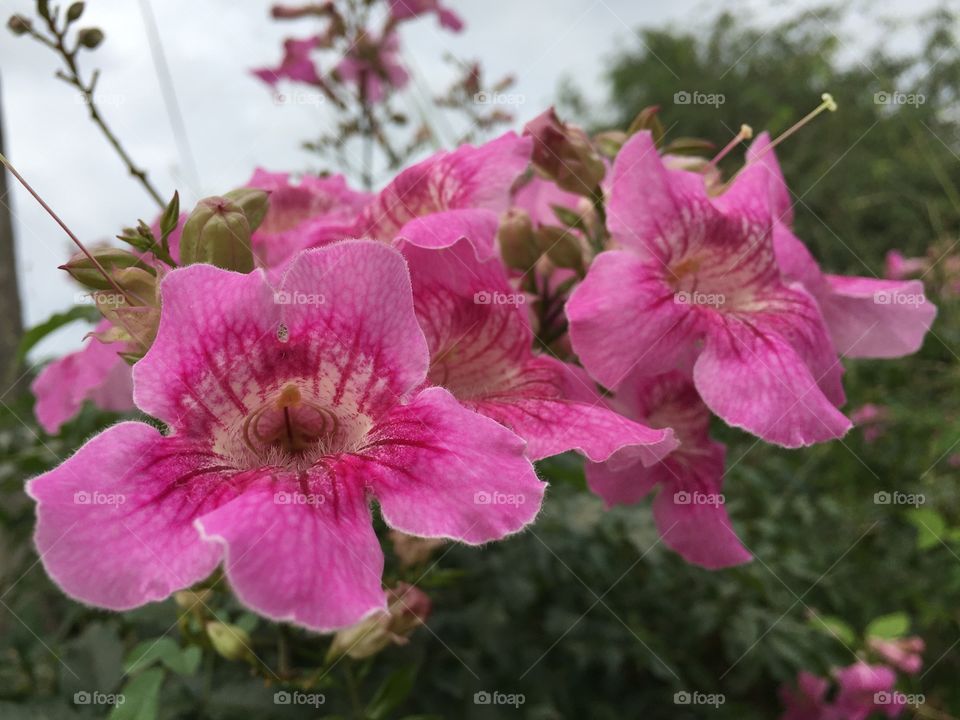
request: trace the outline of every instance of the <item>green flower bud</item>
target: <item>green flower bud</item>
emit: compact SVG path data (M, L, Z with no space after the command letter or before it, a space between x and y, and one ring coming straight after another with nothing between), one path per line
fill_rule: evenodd
M66 270L77 282L86 287L98 290L108 290L113 289L113 285L97 266L86 254L79 252L72 257L61 269ZM113 271L125 268L138 267L151 274L155 274L154 270L149 266L137 255L121 249L111 247L93 250L91 254L105 271L112 276Z
M94 49L100 45L105 38L103 31L98 28L86 28L80 30L77 35L77 40L79 45L88 49Z
M553 226L542 226L536 233L536 242L541 251L546 254L549 260L557 267L572 269L578 272L583 272L583 251L576 235L566 229Z
M200 201L185 223L180 243L181 260L183 265L205 263L226 269L244 273L251 272L255 266L251 246L251 230L247 215L239 204L227 198L215 196Z
M215 651L223 657L229 660L241 660L248 659L253 655L250 647L252 643L249 634L239 626L212 621L207 623L205 627L206 633Z
M228 192L223 196L240 206L247 218L251 232L255 231L261 224L269 208L269 192L255 188L241 188Z
M506 211L501 217L497 235L501 256L505 264L509 267L526 272L536 263L540 256L540 252L535 242L532 221L528 213L520 208L513 208Z

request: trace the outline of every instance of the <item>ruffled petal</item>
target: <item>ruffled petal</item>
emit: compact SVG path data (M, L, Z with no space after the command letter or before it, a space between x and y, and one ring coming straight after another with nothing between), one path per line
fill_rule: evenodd
M511 378L505 378L503 383L482 395L464 401L466 405L508 427L527 441L527 455L534 461L570 450L578 450L591 461L602 462L615 453L628 448L646 464L655 463L679 445L670 429L654 429L628 419L606 406L599 395L572 368L557 360L547 357L533 357Z
M776 316L758 314L731 315L710 326L703 351L694 365L694 378L697 390L711 410L729 424L742 428L767 441L789 447L798 447L842 437L852 425L825 395L801 354L778 329L785 326ZM796 331L796 325L787 327L787 335Z
M502 538L518 531L533 521L540 509L546 484L539 481L529 460L524 457L524 444L521 439L496 422L464 408L444 388L428 388L420 393L410 404L397 408L374 429L372 442L360 453L367 459L373 491L379 501L384 520L391 527L411 535L426 537L448 537L471 544L478 544Z
M922 282L918 281L895 281L827 275L826 280L829 292L818 297L823 314L839 353L854 358L896 358L912 354L919 349L937 313L937 307L926 299Z
M196 524L207 541L224 552L226 575L239 600L257 612L278 621L291 621L323 633L353 624L374 612L387 609L381 582L384 559L374 528L363 484L356 482L349 467L340 472L334 467L326 480L313 480L304 494L295 486L264 477L235 500L199 518Z
M243 480L208 450L176 437L164 437L154 428L143 423L127 422L111 427L85 444L67 462L27 483L27 493L37 501L36 547L47 572L67 594L81 601L120 611L161 599L206 577L215 568L221 557L220 549L203 542L192 523L197 516L230 499L243 486Z
M608 251L597 256L584 280L572 294L566 305L566 313L570 323L570 336L574 350L589 373L606 387L614 387L623 381L629 373L635 371L645 374L657 374L674 368L688 357L702 331L699 315L676 301L675 293L662 279L656 260L643 261L630 251Z

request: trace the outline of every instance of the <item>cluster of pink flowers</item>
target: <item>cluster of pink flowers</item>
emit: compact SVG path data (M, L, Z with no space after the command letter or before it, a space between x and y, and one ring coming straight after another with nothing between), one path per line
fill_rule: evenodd
M386 4L386 18L382 30L374 31L367 27L356 27L343 15L335 2L329 1L293 7L278 5L271 10L275 19L318 18L325 22L323 31L304 38L290 38L285 41L283 58L277 66L253 69L253 74L272 87L285 80L313 86L332 97L331 86L349 83L366 102L379 103L389 91L402 89L409 81L409 75L399 58L399 43L396 30L401 23L434 13L443 28L456 32L462 31L463 23L458 15L435 0L390 0ZM332 51L339 56L327 72L318 67L316 55L321 51Z
M586 457L588 485L609 504L631 504L655 490L654 516L664 543L691 562L713 569L745 562L752 557L732 528L722 493L725 448L708 433L712 416L776 445L795 448L844 436L852 422L843 414L842 357L894 357L917 351L936 311L929 302L884 302L878 297L924 296L920 282L841 277L823 273L791 228L790 195L765 135L753 142L743 169L724 185L664 158L648 130L626 138L612 161L602 157L585 132L564 125L549 111L519 135L510 132L483 145L440 152L404 170L376 194L352 190L343 177L302 177L256 171L248 185L270 191L270 207L251 239L258 268L245 274L200 263L159 270L160 316L156 339L131 371L134 407L164 424L164 433L143 422L121 422L93 438L66 462L28 484L38 507L37 546L46 569L68 595L113 610L137 607L202 580L221 564L239 599L262 615L328 631L389 609L381 580L384 558L370 515L374 500L387 526L413 536L479 544L503 538L535 521L546 490L532 462L571 450ZM49 367L36 381L39 418L51 432L75 411L82 395L119 409L118 363L105 360L110 351L92 341L86 349ZM504 225L526 216L537 233L550 229L552 204L581 219L519 271ZM535 311L536 288L565 286L565 305L550 319ZM70 376L83 379L71 398L50 391ZM545 341L543 333L568 326L570 334ZM443 12L436 3L416 3L419 12ZM556 244L569 250L560 262Z
M922 696L913 696L896 690L897 674L916 675L922 667L921 654L926 646L920 637L906 637L893 640L870 639L869 648L878 658L874 664L860 659L852 665L834 670L833 678L836 689L831 693L831 679L814 675L806 671L799 673L796 683L782 687L780 693L785 710L780 720L865 720L876 713L888 718L900 717L906 710L923 702Z

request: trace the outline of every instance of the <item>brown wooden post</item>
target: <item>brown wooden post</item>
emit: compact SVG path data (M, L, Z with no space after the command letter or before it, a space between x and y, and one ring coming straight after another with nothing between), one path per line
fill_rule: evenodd
M12 198L9 191L7 171L0 169L0 380L2 384L0 395L4 395L15 378L16 368L16 352L23 333L22 312L17 274L16 253L11 208ZM2 104L2 91L0 91L0 153L5 153L3 129Z

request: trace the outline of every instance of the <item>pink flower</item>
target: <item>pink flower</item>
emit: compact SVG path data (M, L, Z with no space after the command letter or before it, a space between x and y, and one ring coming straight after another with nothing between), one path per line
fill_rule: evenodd
M790 194L773 151L766 151L770 141L764 132L752 144L747 154L748 169L734 181L734 187L741 183L755 183L755 169L762 168L766 171L774 216L774 244L777 262L787 281L801 283L816 299L837 350L842 356L854 358L894 358L914 353L919 349L936 313L936 307L926 299L921 281L900 281L824 274L802 241L789 230L793 217Z
M923 664L921 653L925 650L925 644L922 638L914 636L892 640L886 640L879 638L870 638L868 642L870 648L887 664L907 674L915 674L919 672Z
M127 351L127 345L121 342L105 343L95 337L89 337L83 348L50 363L42 370L32 384L31 389L36 399L34 411L39 423L48 434L56 434L62 425L78 413L84 402L88 400L101 409L121 413L134 409L130 366L117 353ZM94 328L94 333L104 333L112 327L108 321L103 320Z
M889 410L886 406L881 406L871 403L867 403L854 411L850 414L850 418L854 425L864 429L864 438L867 443L872 443L886 432L886 424L889 418Z
M927 270L930 264L929 260L925 257L907 258L898 250L889 250L885 259L885 277L892 280L903 280L913 275L919 274Z
M390 0L389 9L391 17L397 22L412 19L430 13L436 13L441 26L455 32L461 31L464 26L462 19L451 10L441 5L439 0Z
M786 685L782 686L779 692L782 702L786 709L780 720L842 720L831 707L827 704L826 697L829 686L828 680L803 671L798 675L796 688Z
M478 147L464 144L452 152L441 151L403 171L379 193L374 201L363 210L355 228L356 236L391 241L398 235L405 224L415 218L446 211L479 209L487 212L467 214L495 216L508 208L510 201L510 186L529 164L532 141L509 132Z
M162 283L162 317L156 342L133 370L136 406L168 425L167 435L139 421L121 423L93 438L61 466L29 482L28 492L38 503L37 547L49 574L72 598L118 611L163 598L206 577L222 560L231 587L242 602L268 617L322 630L347 626L387 606L381 583L384 557L371 521L369 499L375 496L386 525L410 534L482 544L520 530L537 515L544 489L523 453L523 441L498 424L464 408L443 388L422 388L429 368L428 348L414 313L409 277L401 255L383 244L355 240L300 254L281 270L243 275L200 264L174 270Z
M660 488L653 505L654 519L664 543L691 563L714 569L750 562L752 557L737 538L724 505L722 490L725 455L725 446L709 438L710 413L698 395L691 380L677 371L654 377L633 376L618 388L614 405L628 417L655 427L672 427L680 441L680 447L651 467L643 467L636 459L621 451L604 464L587 463L586 471L588 486L606 501L608 506L636 503L654 489Z
M881 712L891 718L899 716L905 707L904 696L893 692L896 676L893 670L883 665L870 665L860 661L848 667L836 671L835 675L839 685L839 690L834 702L835 710L840 718L847 720L866 720L873 712Z
M536 225L558 225L558 219L553 207L559 206L582 214L591 207L592 203L581 196L561 189L553 182L534 175L530 180L517 190L513 196L513 205L526 211Z
M317 85L322 84L315 64L311 57L311 52L320 46L322 39L318 36L313 36L299 40L291 38L284 40L284 55L280 65L274 68L261 68L252 70L251 73L273 88L282 79Z
M582 284L573 293L566 307L573 346L587 370L606 387L615 387L632 372L654 375L692 364L695 388L709 409L725 421L774 443L794 448L842 436L851 424L835 407L843 403L840 366L817 305L804 290L783 284L774 261L771 214L766 170L749 166L733 188L718 197L708 197L701 174L665 169L648 131L639 133L627 142L615 161L608 210L608 227L619 249L598 254Z
M341 81L355 84L360 94L370 103L379 103L385 97L386 89L402 89L409 80L409 75L399 61L399 42L396 34L392 33L382 38L377 38L368 33L363 33L351 46L348 54L334 68Z
M295 184L288 173L272 173L257 168L246 186L270 191L269 207L263 221L253 236L254 254L263 267L275 267L306 246L308 242L317 245L351 236L356 216L372 199L371 194L350 189L343 175L324 177L305 175Z
M400 245L410 267L416 313L426 336L431 356L429 382L447 388L462 404L507 426L527 441L527 456L535 460L574 449L599 462L625 446L646 463L655 462L677 446L670 429L656 430L631 421L606 408L590 380L578 368L532 351L533 337L527 318L524 295L510 286L503 265L492 256L497 220L492 212L484 223L450 218L451 213L439 213L408 223L402 232Z

